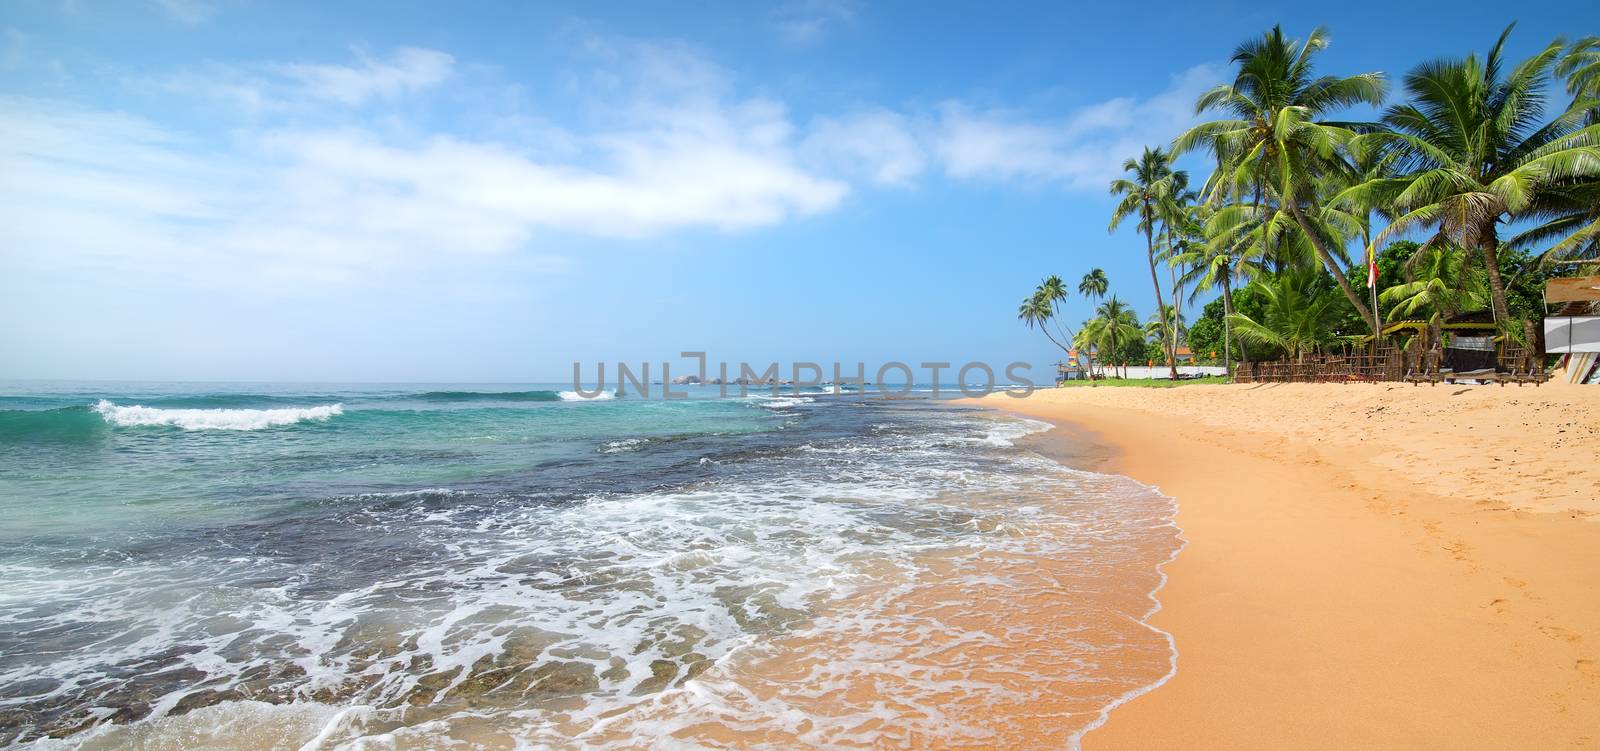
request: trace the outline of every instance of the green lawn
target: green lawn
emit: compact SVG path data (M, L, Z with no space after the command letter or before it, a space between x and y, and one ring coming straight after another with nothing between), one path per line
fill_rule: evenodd
M1075 388L1090 387L1131 387L1154 388L1169 388L1188 385L1209 384L1220 384L1227 383L1228 379L1224 376L1207 376L1207 377L1174 381L1167 379L1135 379L1113 378L1090 381L1066 381L1063 387Z

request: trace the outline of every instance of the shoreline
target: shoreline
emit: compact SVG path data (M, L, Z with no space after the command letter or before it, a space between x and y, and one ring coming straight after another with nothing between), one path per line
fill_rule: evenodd
M1185 547L1165 568L1151 625L1174 636L1178 669L1170 679L1110 710L1108 722L1084 737L1084 748L1579 748L1600 743L1600 584L1600 503L1592 457L1599 451L1600 390L1546 385L1537 389L1306 385L1280 386L1190 386L1178 389L1076 388L1044 390L1022 400L1000 395L965 402L1046 420L1057 426L1025 444L1067 465L1123 474L1175 498Z

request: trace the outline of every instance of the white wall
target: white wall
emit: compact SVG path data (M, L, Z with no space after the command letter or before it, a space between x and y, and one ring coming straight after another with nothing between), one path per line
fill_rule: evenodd
M1158 378L1163 379L1169 378L1170 372L1166 366L1149 367L1143 366L1129 366L1126 370L1129 378L1140 379ZM1226 375L1226 368L1221 366L1178 366L1179 375L1192 376L1196 375L1213 376ZM1115 368L1115 376L1120 377L1122 372L1122 368ZM1107 375L1112 375L1113 369L1108 367L1105 371ZM1096 370L1100 370L1097 363Z

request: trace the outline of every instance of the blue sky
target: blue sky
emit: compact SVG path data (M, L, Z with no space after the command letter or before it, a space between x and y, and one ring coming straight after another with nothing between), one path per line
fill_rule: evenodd
M1192 121L1195 94L1222 79L1232 47L1280 21L1296 37L1321 23L1333 34L1322 71L1402 73L1421 59L1485 49L1508 20L1520 21L1510 48L1521 57L1559 35L1600 31L1600 7L1455 3L1448 13L1396 3L1264 8L1258 3L983 4L810 1L769 4L273 3L242 0L10 0L0 7L0 317L0 377L180 380L548 381L568 379L572 361L671 359L681 350L707 350L714 361L1036 361L1055 360L1050 343L1015 320L1016 303L1047 273L1074 280L1098 265L1143 317L1153 311L1142 241L1130 227L1109 235L1106 184L1143 144L1164 144ZM1070 321L1087 316L1087 303L1070 301Z

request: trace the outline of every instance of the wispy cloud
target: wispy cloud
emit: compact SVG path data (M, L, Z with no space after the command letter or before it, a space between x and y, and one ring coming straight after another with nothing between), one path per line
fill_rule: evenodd
M406 47L385 56L374 56L361 49L354 50L356 61L349 64L325 63L274 63L247 65L212 65L196 70L187 70L138 83L173 92L225 102L253 115L314 108L329 104L352 106L389 102L445 84L455 73L455 57L436 50Z
M156 0L159 7L172 18L187 25L196 25L210 20L217 12L216 6L202 0Z
M439 51L415 48L402 48L386 60L377 60L362 53L360 63L354 66L319 64L287 64L275 66L278 72L297 85L303 95L350 104L361 104L373 99L390 99L438 85L450 77L455 61L453 56Z
M884 108L874 108L839 117L823 117L814 122L803 146L808 157L837 172L883 185L905 187L923 175L932 156L927 141L926 126L903 114Z
M1197 121L1193 106L1199 93L1221 81L1221 69L1213 65L1198 65L1176 75L1166 89L1150 98L1118 98L1089 106L1060 119L1038 119L1002 109L976 109L954 101L942 106L940 129L934 147L947 174L955 178L996 181L1024 180L1058 182L1075 189L1101 190L1121 171L1120 163L1146 146L1164 145L1185 128Z
M853 23L857 15L858 4L852 0L793 0L774 11L775 24L781 38L790 44L807 45L818 42L834 29Z

